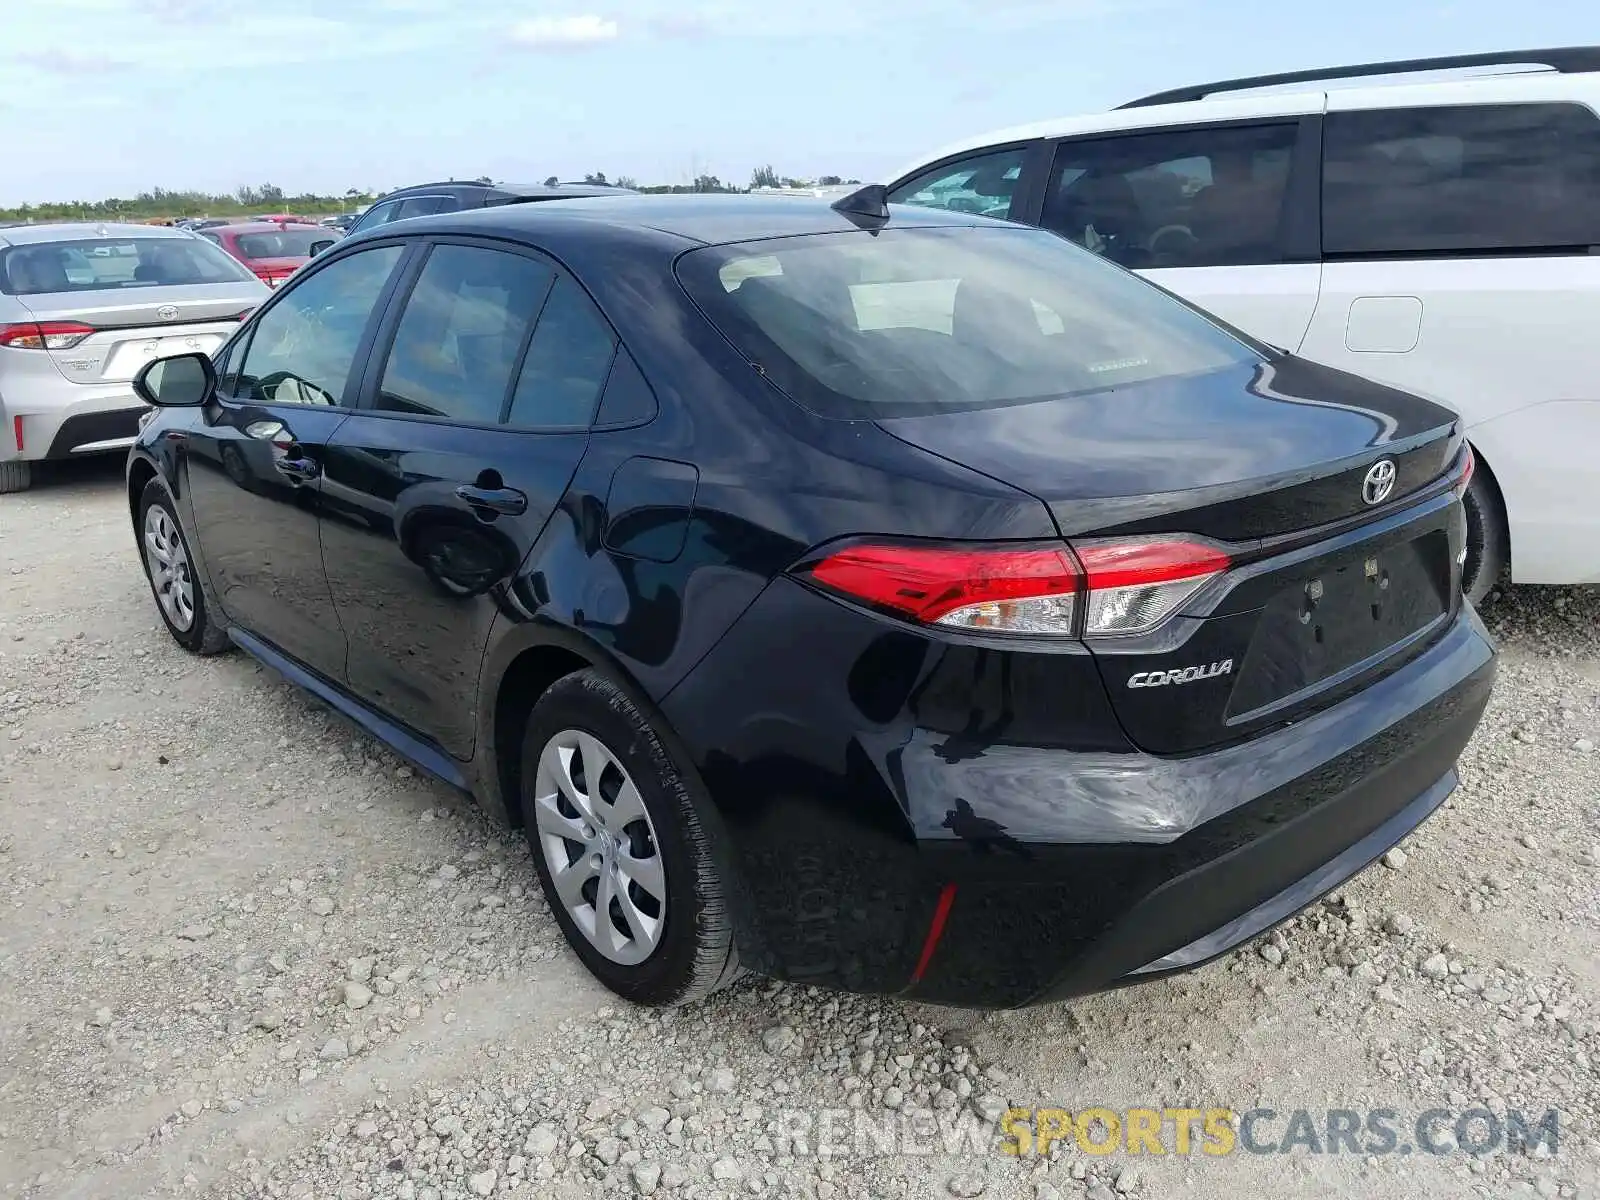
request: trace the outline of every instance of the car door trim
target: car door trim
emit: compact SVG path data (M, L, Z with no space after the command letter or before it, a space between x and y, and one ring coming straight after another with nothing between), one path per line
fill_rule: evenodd
M324 701L401 755L452 787L470 794L471 787L457 760L429 740L378 713L340 687L262 639L231 624L227 635L242 650Z

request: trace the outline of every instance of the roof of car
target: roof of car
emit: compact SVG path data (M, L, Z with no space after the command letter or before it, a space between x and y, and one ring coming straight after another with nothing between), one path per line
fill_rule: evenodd
M302 221L257 221L231 223L225 226L214 227L205 232L236 234L268 233L286 230L301 230L319 232L325 232L325 227L315 223Z
M823 199L737 194L624 194L573 201L558 200L526 205L511 205L407 219L402 226L379 226L373 235L403 231L419 233L454 228L512 236L545 231L650 232L700 244L720 244L817 233L846 232L859 227ZM907 206L893 206L888 228L939 227L1000 224L982 216Z
M176 227L114 222L52 222L14 226L0 233L0 243L15 245L35 244L68 240L88 240L123 237L190 238L194 236L188 230Z
M440 192L449 189L466 189L499 192L509 195L533 197L577 197L636 194L633 189L622 188L611 185L595 185L580 183L559 183L555 185L500 182L486 183L480 180L450 180L411 185L393 190L381 196L376 203L420 193Z
M949 158L989 147L997 148L1036 140L1267 117L1292 117L1320 114L1332 108L1409 108L1464 104L1571 100L1580 94L1591 103L1600 98L1600 74L1566 74L1548 70L1507 71L1492 74L1423 78L1415 74L1375 79L1356 77L1267 86L1262 90L1223 92L1201 99L1159 104L1162 94L1110 111L1050 118L990 131L951 142L902 165L885 179L892 183Z

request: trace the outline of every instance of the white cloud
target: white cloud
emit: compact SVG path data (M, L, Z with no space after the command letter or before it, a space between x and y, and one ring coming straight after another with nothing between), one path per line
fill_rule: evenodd
M620 28L617 21L591 14L562 17L538 17L521 21L513 26L510 35L512 40L523 45L538 48L568 48L586 46L614 40L619 36Z

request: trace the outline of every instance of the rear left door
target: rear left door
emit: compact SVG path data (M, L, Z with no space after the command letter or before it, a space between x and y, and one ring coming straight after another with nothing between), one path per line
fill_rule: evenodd
M351 639L347 684L360 698L459 759L473 753L479 668L501 593L555 511L587 447L593 411L616 349L615 336L579 284L547 258L504 243L440 237L413 270L404 303L395 305L369 364L361 405L330 441L325 480L324 560L338 618Z

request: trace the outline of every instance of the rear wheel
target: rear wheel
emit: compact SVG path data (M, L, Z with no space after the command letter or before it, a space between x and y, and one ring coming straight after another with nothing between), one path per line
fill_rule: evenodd
M32 463L26 460L14 460L0 463L0 495L25 491L32 485Z
M611 990L638 1004L665 1005L692 1001L737 978L739 968L723 894L689 780L680 770L645 714L619 686L595 670L585 670L559 680L536 703L527 725L522 752L522 815L544 893L568 942L590 971Z
M1466 516L1466 558L1463 565L1463 592L1476 607L1486 603L1501 580L1509 563L1509 534L1499 489L1480 460L1463 500Z
M204 656L217 653L231 646L225 630L214 618L169 494L159 481L152 478L141 495L139 522L141 556L157 607L172 637L185 649Z

